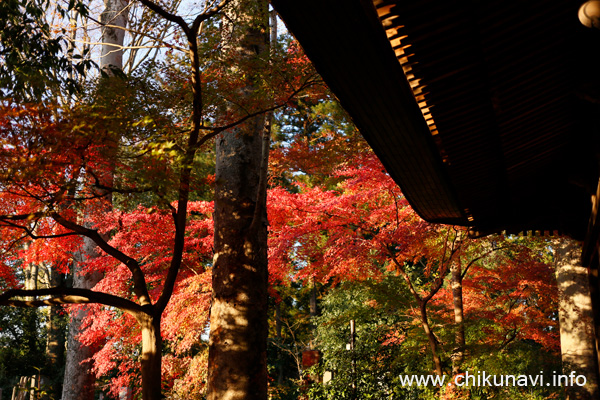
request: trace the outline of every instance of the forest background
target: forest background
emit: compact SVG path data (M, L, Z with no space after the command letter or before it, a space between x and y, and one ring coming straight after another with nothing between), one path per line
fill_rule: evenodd
M257 116L270 119L267 192L269 243L269 337L267 355L270 397L275 399L490 398L533 399L556 398L562 394L554 387L472 387L462 389L402 386L400 375L477 373L527 375L560 371L557 288L554 277L552 246L543 239L495 235L472 240L462 228L426 224L415 213L291 37L284 34L272 38L267 55L249 60L230 58L222 32L231 18L226 3L162 4L162 10L179 16L196 31L191 57L185 35L174 22L140 3L125 3L128 19L122 52L123 64L117 69L101 66L102 33L111 23L102 22L103 4L8 1L0 3L3 9L0 130L2 171L0 187L1 272L4 303L36 308L1 307L0 386L9 394L20 377L41 374L49 378L42 389L55 398L62 397L68 315L85 315L76 338L92 352L86 365L93 374L95 397L101 393L116 397L125 386L141 396L143 340L136 299L148 297L150 303L161 303L158 332L161 339L158 389L168 398L202 399L206 395L214 231L215 143L220 133ZM72 286L77 274L98 276L92 292L76 292ZM197 83L203 86L202 125L196 122ZM188 197L182 209L181 171L189 171ZM204 134L190 153L187 145L190 129ZM250 74L255 91L248 97L241 96ZM181 260L175 275L171 274L174 256ZM184 217L184 234L176 223ZM136 282L138 272L144 276L142 286ZM97 234L95 244L83 239ZM322 385L323 376L333 377Z

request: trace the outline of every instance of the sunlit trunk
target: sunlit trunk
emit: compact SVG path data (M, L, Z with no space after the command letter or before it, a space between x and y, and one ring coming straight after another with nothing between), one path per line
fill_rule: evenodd
M453 263L451 267L451 283L453 299L453 303L455 327L455 347L452 354L452 376L456 375L460 373L462 364L464 360L465 342L464 311L463 303L462 278L462 270L460 261Z
M229 133L217 139L217 159L215 211L215 252L213 268L213 300L211 310L209 356L208 400L266 400L267 377L266 366L267 312L267 294L268 280L266 248L266 212L261 213L259 222L253 225L258 191L258 171L261 149L260 131L262 118L258 118L249 126Z
M102 70L110 74L112 69L122 70L123 66L123 48L125 31L128 21L128 0L104 0L105 8L101 15L101 21L104 25L102 29L102 40L101 57L100 61Z
M143 314L137 318L140 325L142 333L142 352L140 360L141 365L142 385L142 400L159 400L162 398L161 391L161 363L162 341L160 327L160 316L155 317L145 314Z
M428 320L426 305L425 303L420 303L420 309L421 319L422 325L428 339L433 360L435 370L437 375L441 376L443 373L441 360L438 353L438 342L432 330Z
M212 277L213 290L210 325L208 387L208 400L267 400L267 377L266 352L268 328L267 319L268 278L267 261L266 177L268 147L268 137L265 133L265 115L260 115L217 137L216 142L216 165L214 215L215 232ZM225 36L230 35L226 48L244 63L268 54L267 3L261 0L240 0L233 3L232 13L224 24ZM253 93L252 78L248 77L248 84L238 95L247 97Z

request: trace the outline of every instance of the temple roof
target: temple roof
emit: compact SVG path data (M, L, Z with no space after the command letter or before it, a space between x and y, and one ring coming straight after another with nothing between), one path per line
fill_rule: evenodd
M500 231L516 232L525 230L558 231L580 239L584 237L590 217L590 196L596 193L598 181L598 155L600 137L600 32L581 25L577 17L580 2L567 0L479 1L289 0L272 0L273 5L326 82L345 108L418 214L427 221L467 226L482 234Z

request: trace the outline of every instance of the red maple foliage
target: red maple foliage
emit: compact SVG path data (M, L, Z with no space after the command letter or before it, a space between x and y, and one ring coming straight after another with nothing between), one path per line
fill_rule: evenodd
M188 371L190 364L196 363L194 351L190 349L202 342L200 337L206 329L210 304L210 271L207 267L211 261L213 237L212 202L190 202L188 210L190 216L181 267L173 296L164 312L161 322L161 334L171 353L163 359L163 384L170 389L176 380L180 388L198 382L195 372ZM108 213L99 226L101 232L117 231L108 243L140 260L148 283L150 296L156 301L163 289L163 280L171 262L170 249L173 245L174 230L171 215L164 210L140 206L131 212L115 211ZM108 381L109 392L116 397L122 386L136 386L140 376L136 366L140 349L141 331L134 318L113 308L95 304L90 306L92 311L86 319L83 331L79 338L83 344L100 349L93 356L94 370L99 378L111 374L117 377ZM103 271L104 277L93 289L127 298L133 298L128 270L116 260L105 253L84 265L84 271Z
M337 162L329 181L313 185L302 182L302 175L292 189L274 188L270 193L270 266L272 283L283 283L290 278L335 283L345 280L379 279L387 270L401 274L419 307L411 309L416 321L428 334L434 359L440 350L440 344L430 325L430 318L443 321L450 326L454 325L452 292L447 282L451 266L457 263L463 263L463 290L465 318L483 325L484 345L500 350L523 339L534 340L549 349L557 349L558 343L556 324L556 287L551 266L544 258L544 244L507 237L494 236L477 240L470 239L464 229L431 225L421 220L410 207L398 188L373 154L366 152ZM301 154L312 154L314 148L301 141L282 151L292 156L290 163L300 171L315 167L303 163ZM440 359L436 363L436 371L442 374L442 363Z

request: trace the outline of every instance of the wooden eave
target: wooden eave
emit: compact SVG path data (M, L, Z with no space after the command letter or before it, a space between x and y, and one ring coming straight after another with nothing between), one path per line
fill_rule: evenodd
M410 87L384 33L372 3L356 1L331 1L311 0L293 1L281 0L272 2L290 30L294 34L317 69L383 163L390 175L400 184L404 194L418 214L427 220L451 224L464 224L468 222L463 210L457 203L455 195L450 186L428 128L416 103Z
M470 226L482 233L529 230L558 231L583 239L590 214L590 196L595 193L598 175L600 85L599 81L600 33L583 27L577 19L578 0L479 1L299 0L272 0L273 5L400 187L415 210L427 221Z

